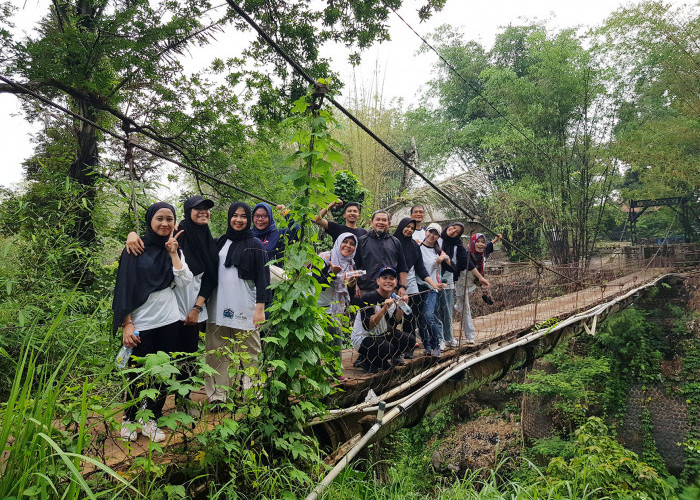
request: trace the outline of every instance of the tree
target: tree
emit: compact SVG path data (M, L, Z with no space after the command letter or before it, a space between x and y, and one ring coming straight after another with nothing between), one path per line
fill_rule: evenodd
M611 130L614 107L601 84L602 69L582 45L582 41L572 29L550 34L543 25L510 26L498 35L493 50L488 53L476 42L464 43L459 34L445 27L436 34L438 49L459 72L458 76L443 63L438 65L438 78L432 82L429 97L438 98L439 105L432 109L425 107L414 112L412 117L431 116L438 121L434 132L428 134L428 143L436 144L434 156L442 161L449 158L469 170L485 169L495 189L491 196L505 196L520 209L517 220L528 221L522 235L543 232L553 259L558 262L586 263L594 247L602 213L616 169L607 155L606 142ZM493 202L492 223L508 225L514 215L502 212L503 199Z
M286 64L260 40L256 40L242 53L263 69L272 62L275 78L258 78L264 71L244 71L245 59L212 62L212 72L228 73L226 85L216 86L199 75L184 77L178 56L192 46L206 43L216 31L232 21L228 11L218 10L206 0L186 0L179 2L137 0L126 2L118 0L55 0L35 35L22 40L11 38L10 4L3 4L0 37L4 43L0 71L20 81L28 89L49 98L64 101L79 115L108 128L140 133L155 141L164 150L190 165L220 171L234 163L244 163L258 132L248 134L248 111L261 123L276 121L284 116L273 114L304 93L305 85L298 76L289 74ZM259 0L244 3L244 7L287 50L306 63L313 75L325 76L329 71L327 62L318 57L317 47L326 40L335 40L360 49L389 36L386 27L389 6L398 8L402 2L339 0L321 8L304 1ZM75 120L70 127L75 140L75 153L66 169L69 177L83 188L86 200L72 233L87 245L95 240L95 230L90 216L95 200L101 145L105 139L94 125ZM244 82L261 98L255 107L241 104L231 87ZM427 0L420 13L424 16L444 5L444 0ZM0 91L22 94L28 91L3 83ZM29 119L37 119L36 113L28 110Z
M139 126L125 114L131 103L159 103L168 89L166 85L156 86L157 82L172 81L182 69L175 57L193 43L204 43L219 22L204 27L199 21L207 4L196 0L175 4L163 2L154 6L144 0L124 3L106 0L53 1L49 12L39 25L36 37L12 41L6 48L6 55L0 64L3 72L21 81L25 88L49 98L65 101L74 112L92 122L117 128L123 125L133 129ZM80 186L85 200L72 231L73 236L88 246L95 240L95 231L91 216L95 200L99 160L99 145L103 139L94 125L75 119L69 127L75 143L75 152L67 169L68 176ZM27 93L22 89L3 83L0 92ZM30 111L29 118L37 117Z
M623 100L615 130L616 155L628 165L626 196L647 198L686 195L700 196L700 92L700 9L698 4L675 8L660 2L647 1L638 5L617 10L597 32L598 40L597 50L610 64L609 84Z

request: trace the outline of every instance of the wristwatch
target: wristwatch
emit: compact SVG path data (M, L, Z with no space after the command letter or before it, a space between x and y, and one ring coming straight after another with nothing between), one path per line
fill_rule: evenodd
M203 311L203 307L199 305L195 304L192 308L192 309L196 309L197 310L201 313Z

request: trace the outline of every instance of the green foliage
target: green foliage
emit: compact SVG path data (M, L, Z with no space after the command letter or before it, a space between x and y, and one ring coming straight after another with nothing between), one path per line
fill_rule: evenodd
M79 217L78 210L85 202L83 187L62 174L45 174L25 194L9 193L0 205L0 227L5 236L0 243L0 330L0 346L12 359L18 359L25 345L32 345L63 308L70 297L65 321L56 327L60 333L51 338L51 348L42 352L41 363L59 362L63 356L75 349L74 342L76 337L85 338L83 358L80 368L89 371L103 362L100 357L111 348L109 336L103 328L107 322L114 269L102 266L99 255L78 240L72 230ZM1 363L0 368L0 395L7 395L15 368L11 363ZM87 276L94 278L92 286L82 285Z
M560 457L566 460L573 458L574 454L574 447L572 442L568 440L565 440L558 436L550 438L537 439L527 450L527 455L530 456L542 457L548 461L555 457Z
M418 110L416 116L427 114L437 126L420 128L419 145L425 137L430 145L427 152L436 161L447 158L456 159L477 176L482 174L488 184L479 191L493 199L485 207L492 209L485 214L493 226L511 226L514 220L520 221L508 236L537 254L540 234L544 237L551 257L558 262L588 260L600 229L601 214L607 202L616 167L607 154L606 136L613 102L601 82L604 68L584 46L584 39L571 30L553 31L540 24L526 26L511 26L498 33L493 50L488 52L476 42L465 42L460 33L448 28L440 29L435 36L438 49L460 72L461 78L440 62L437 79L431 82L428 97L438 98L439 106L434 109Z
M358 203L362 206L365 202L365 198L369 193L360 183L359 178L354 174L347 170L341 170L334 173L334 191L337 197L345 203L352 201ZM333 217L337 223L344 223L343 214L343 206L332 208Z
M654 382L659 372L659 364L668 347L661 329L647 319L648 314L635 308L628 308L605 321L598 332L592 354L592 356L607 358L612 376L608 379L603 404L607 414L616 418L622 418L626 411L624 403L631 384L636 383L644 384Z
M544 470L531 463L522 467L527 470L515 479L503 478L499 467L485 474L481 471L472 471L462 478L446 481L428 469L427 474L418 485L411 480L415 476L414 461L407 457L399 461L393 461L388 484L380 484L374 476L378 464L366 466L366 472L348 471L340 476L321 498L371 498L396 500L404 498L421 499L456 499L529 500L543 498L562 500L603 499L628 500L675 499L673 487L661 478L655 470L638 459L637 455L621 446L599 418L591 418L576 431L576 437L569 450L571 458L553 458ZM410 455L416 451L405 447L397 451L399 455Z
M596 417L592 417L580 428L576 431L576 439L574 443L574 457L568 461L558 457L551 461L547 469L547 474L542 480L542 491L550 494L558 494L596 490L599 498L606 497L613 499L670 499L675 498L672 487L662 479L652 467L638 460L637 455L620 445L602 421Z
M94 458L84 455L91 441L91 435L103 421L95 416L109 414L111 407L97 396L112 366L102 366L102 370L96 370L92 377L80 377L81 356L88 341L84 338L73 339L71 348L64 357L44 363L45 352L54 344L56 336L64 334L59 327L69 306L71 297L65 303L50 326L46 326L34 346L32 340L26 343L17 357L11 357L4 351L5 363L14 363L14 377L0 416L0 445L3 450L3 473L0 477L0 497L5 498L97 498L97 494L82 474L83 464L89 464L114 483L99 484L100 498L119 498L128 491L136 491L126 480Z
M680 342L679 348L683 351L683 383L681 387L681 394L685 399L688 406L688 419L689 431L683 443L686 455L685 460L685 465L682 478L689 482L693 478L700 480L700 430L697 426L700 422L700 335L689 330L686 325L696 318L696 315L681 316L678 322L677 330L686 337Z
M541 370L534 370L529 373L527 381L522 384L511 384L509 389L537 396L547 398L552 401L553 407L560 413L558 421L568 426L566 436L575 428L583 424L591 415L599 412L602 394L604 390L603 383L610 373L609 363L607 359L599 359L592 357L582 357L574 355L563 349L559 349L546 356L544 360L552 364L554 369L552 374Z
M700 109L697 88L700 81L700 72L697 62L697 47L693 44L700 34L700 25L697 4L675 6L657 1L647 1L618 9L597 32L599 55L610 62L607 76L617 95L624 96L619 109L619 121L615 127L616 155L630 166L626 174L624 197L651 198L696 193L700 188L698 182L700 131L698 120Z
M330 344L331 337L327 330L331 318L316 302L322 286L316 280L324 263L316 254L313 244L317 238L316 234L309 236L303 232L311 226L316 213L334 199L332 166L341 160L340 144L332 138L331 133L337 125L328 108L319 106L311 90L307 95L296 101L287 125L295 131L291 139L298 149L287 161L300 166L290 179L299 192L291 209L291 216L302 228L301 239L286 246L284 266L287 279L276 284L274 288L274 301L268 309L269 316L264 329L264 368L260 371L272 373L261 389L266 402L262 415L264 435L273 448L300 462L313 458L309 440L301 434L301 427L324 408L320 400L331 392L330 382L337 371L337 360Z

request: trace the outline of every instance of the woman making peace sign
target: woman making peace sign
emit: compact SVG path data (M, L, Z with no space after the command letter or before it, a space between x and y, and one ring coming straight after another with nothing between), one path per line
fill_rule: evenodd
M175 225L175 210L169 203L159 202L150 206L146 213L146 235L142 237L144 248L143 254L139 256L131 255L123 251L119 261L113 301L113 333L123 327L123 345L134 348L133 355L141 357L159 351L172 352L177 350L179 310L172 285L183 287L190 283L193 277L178 247L177 239L183 232L174 233ZM144 408L152 412L151 418L143 425L142 434L155 442L164 441L165 435L157 425L157 419L161 416L167 393L161 383L156 386L160 395L154 400L148 399ZM126 409L121 432L122 439L135 442L137 435L134 424L138 407L132 404ZM132 400L138 392L134 390L136 374L130 374L131 382L127 389L127 400Z

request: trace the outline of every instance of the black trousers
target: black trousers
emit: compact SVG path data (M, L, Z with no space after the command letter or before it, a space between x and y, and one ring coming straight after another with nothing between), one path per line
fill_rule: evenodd
M175 322L155 329L140 331L139 337L141 341L133 350L133 356L142 357L160 351L170 353L178 350L179 322ZM135 421L138 408L143 407L152 411L155 419L160 418L167 395L165 384L150 381L142 377L137 380L138 374L130 373L126 394L126 400L131 401L137 398L142 389L155 388L158 392L156 399L147 398L138 404L127 408L124 415L126 420ZM130 359L129 366L137 366L134 361Z
M177 347L175 351L183 353L193 353L197 352L199 344L200 332L205 330L206 322L201 322L194 325L185 325L183 321L178 321L178 330ZM180 372L176 380L185 380L197 374L197 364L195 358L189 357L181 362L179 368Z
M399 356L413 348L415 344L415 336L404 332L400 330L393 330L383 335L373 335L364 338L358 350L359 354L365 358L372 366L382 369L387 369L391 367L391 360L396 357Z

